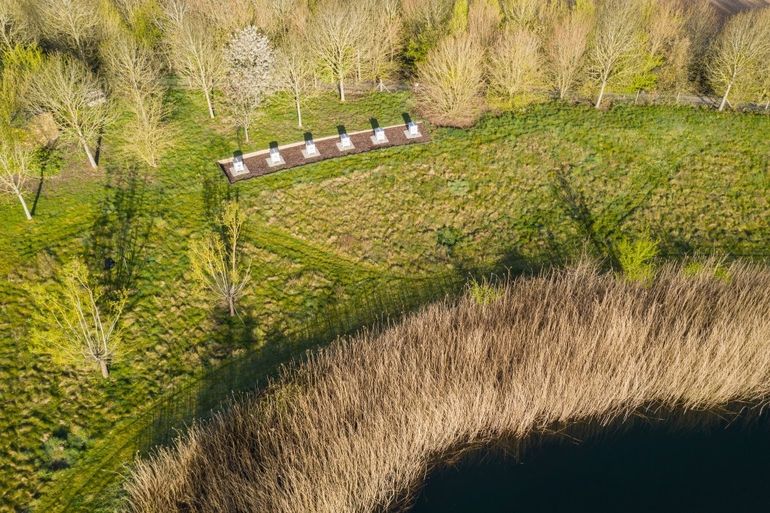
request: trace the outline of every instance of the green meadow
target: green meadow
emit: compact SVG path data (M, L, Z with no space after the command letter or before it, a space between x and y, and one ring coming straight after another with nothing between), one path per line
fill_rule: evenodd
M518 112L486 117L470 130L432 128L430 144L388 149L326 161L229 186L215 162L241 147L245 151L300 140L307 129L317 137L334 134L339 123L351 130L368 128L371 116L384 125L399 123L412 106L408 93L368 93L341 105L331 94L311 100L304 111L305 129L296 128L290 102L277 98L268 103L252 131L252 143L243 147L221 119L210 120L200 97L177 90L170 95L174 144L158 170L148 171L131 163L112 142L120 137L120 122L106 134L99 172L86 171L85 159L76 149L61 146L49 154L42 183L28 192L36 218L28 223L12 197L0 198L0 385L4 399L0 421L0 510L21 511L35 503L38 511L96 511L84 492L76 503L57 499L93 481L91 493L112 493L136 450L137 419L174 397L176 391L231 362L275 349L262 365L266 376L305 348L285 344L292 334L301 333L306 323L334 309L353 311L365 296L383 290L416 289L437 279L460 282L467 276L564 264L585 253L615 262L620 242L645 238L655 240L664 259L709 253L763 259L770 253L770 116L716 112L688 107L618 106L604 113L584 106L539 105ZM80 255L106 284L127 287L131 296L123 321L127 346L108 378L58 367L29 350L31 303L23 288L24 282L52 280L58 265ZM223 202L236 198L248 213L246 250L252 262L253 281L233 321L222 308L193 286L187 256L188 241L212 229ZM118 263L111 271L103 271L106 258Z

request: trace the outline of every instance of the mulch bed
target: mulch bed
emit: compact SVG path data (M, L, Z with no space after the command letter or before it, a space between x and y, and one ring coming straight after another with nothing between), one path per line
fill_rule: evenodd
M268 163L270 157L268 149L243 155L243 160L248 172L240 174L233 173L233 158L217 161L230 183L267 175L292 168L353 154L362 153L374 150L411 144L430 142L430 135L423 123L417 123L421 136L414 138L406 138L406 124L387 127L383 127L388 142L380 144L374 144L371 138L374 134L374 130L348 133L354 148L340 152L336 144L340 142L340 136L333 136L315 139L315 145L319 153L316 157L305 158L302 152L305 148L304 141L279 147L279 151L285 163L271 167Z

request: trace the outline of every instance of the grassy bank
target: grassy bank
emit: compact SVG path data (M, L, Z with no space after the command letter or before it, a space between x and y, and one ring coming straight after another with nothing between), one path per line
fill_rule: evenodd
M157 399L222 364L300 332L307 321L330 308L355 303L369 291L415 284L413 280L509 265L519 267L561 263L584 251L605 257L616 252L619 240L649 235L659 240L664 255L719 251L727 254L764 256L770 244L767 141L770 117L720 114L686 108L622 107L603 113L580 107L541 106L513 115L487 119L470 131L434 129L432 144L376 152L329 161L229 187L213 162L237 149L237 141L221 123L208 120L201 98L173 93L175 146L156 173L131 168L106 138L102 172L83 172L80 154L61 148L62 172L45 180L32 223L25 222L17 205L4 197L0 206L0 276L0 380L4 402L0 420L1 506L21 510L38 494L56 494L68 488L93 449L105 445L120 447L127 440L110 438ZM83 255L97 271L106 257L119 256L124 270L105 277L132 289L126 327L132 350L115 366L109 382L56 367L29 352L26 342L30 305L21 288L25 281L51 279L53 267L75 255ZM222 310L190 287L186 254L188 240L207 230L223 199L237 196L249 213L246 240L253 261L254 285L244 300L241 319L230 323ZM317 137L335 132L338 124L364 129L373 115L384 125L398 122L410 99L404 93L367 95L344 105L325 95L307 107L306 126ZM301 139L303 131L295 128L290 107L279 102L267 107L264 119L253 131L253 148ZM123 461L109 461L106 474L119 470Z
M522 438L557 425L591 421L601 425L652 409L707 410L736 402L761 403L770 394L770 272L766 267L737 265L718 271L708 265L694 273L670 265L649 286L597 271L590 263L539 278L521 278L485 295L471 294L458 303L435 304L378 336L362 336L337 343L283 377L269 395L242 401L207 425L193 429L174 447L139 465L128 486L131 511L140 513L253 511L327 513L387 511L418 485L438 456L468 446L475 446L504 438Z

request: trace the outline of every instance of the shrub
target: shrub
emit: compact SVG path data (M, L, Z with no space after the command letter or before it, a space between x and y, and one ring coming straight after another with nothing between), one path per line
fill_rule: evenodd
M44 459L47 467L53 470L59 470L69 467L77 457L79 453L87 449L88 441L82 428L75 427L71 429L64 427L60 427L52 433L52 434L43 444Z
M496 105L505 108L513 108L520 107L533 102L538 99L538 91L545 86L544 65L541 55L540 42L536 34L526 29L506 30L493 46L489 66L490 94Z
M389 510L419 484L437 458L469 446L545 432L551 427L593 421L599 426L634 415L675 408L682 412L720 408L734 401L762 402L770 392L770 269L745 265L730 266L731 282L706 277L696 280L684 277L680 268L665 267L648 287L641 287L585 264L571 270L517 280L502 287L493 307L479 305L471 295L455 303L437 303L380 334L369 333L338 343L309 357L305 363L287 372L269 393L240 401L205 425L194 427L171 448L162 449L150 460L138 462L126 487L132 513L268 511L272 513L351 513ZM290 401L276 390L290 389Z
M483 111L483 50L466 34L448 37L429 53L425 62L418 66L418 87L416 93L419 108L423 115L435 124L443 126L464 127L472 126Z
M629 280L642 283L648 283L652 280L655 270L655 259L658 254L658 242L648 236L634 240L625 239L620 242L617 247L617 253L618 261L626 278Z
M445 248L448 254L451 254L454 248L460 241L462 237L462 234L459 229L451 226L445 226L437 231L436 236L437 244L440 246Z
M469 286L469 296L476 305L488 305L493 303L497 300L502 297L502 293L488 282L486 280L482 281L473 280Z

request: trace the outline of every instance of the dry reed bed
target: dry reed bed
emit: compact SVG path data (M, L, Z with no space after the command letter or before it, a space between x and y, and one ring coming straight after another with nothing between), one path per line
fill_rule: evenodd
M284 375L266 396L240 402L208 424L194 428L173 448L161 451L154 459L137 463L127 487L131 512L210 512L345 513L377 511L393 506L421 480L432 461L458 447L538 433L551 425L582 421L610 423L651 403L684 411L706 410L737 401L765 401L770 390L770 269L739 263L729 268L729 279L720 279L707 272L688 278L677 267L664 268L651 286L634 284L600 272L588 263L573 269L509 282L491 303L481 305L468 296L455 303L435 304L382 333L338 342Z

